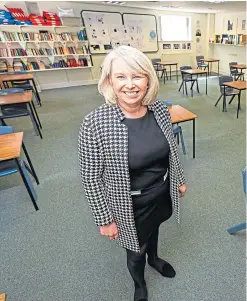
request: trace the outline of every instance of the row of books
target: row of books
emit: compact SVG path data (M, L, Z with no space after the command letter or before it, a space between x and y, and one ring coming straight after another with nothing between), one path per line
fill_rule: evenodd
M85 46L80 47L82 48L70 47L54 47L53 49L53 53L54 55L58 55L75 54L88 54L88 48Z
M91 66L91 61L85 58L82 58L78 60L78 62L74 59L68 59L67 61L63 60L59 60L59 61L52 64L52 68L61 68L78 67L82 67Z
M30 56L34 55L35 56L43 55L52 56L52 50L49 48L42 48L36 49L38 48L28 48L27 50L26 48L27 55Z
M47 31L43 31L38 33L34 33L12 32L8 32L4 31L2 32L3 36L3 41L70 41L74 42L78 41L87 40L86 35L82 33L83 31L78 32L77 35L72 35L71 33L67 33L55 34Z
M17 48L13 49L9 49L11 56L27 56L27 54L26 50L25 50L21 48Z

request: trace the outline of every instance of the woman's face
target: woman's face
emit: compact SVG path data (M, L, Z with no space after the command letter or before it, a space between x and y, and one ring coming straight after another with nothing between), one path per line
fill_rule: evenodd
M122 103L126 105L131 106L141 104L142 101L147 92L148 86L148 78L146 75L139 73L133 73L128 71L128 67L124 61L120 59L117 59L113 61L111 73L110 82L117 97L119 103Z

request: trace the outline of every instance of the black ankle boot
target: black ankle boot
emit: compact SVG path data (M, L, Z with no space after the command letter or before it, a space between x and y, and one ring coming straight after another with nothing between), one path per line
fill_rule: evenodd
M170 278L174 278L176 274L175 270L174 269L169 263L162 259L158 257L157 253L158 245L158 239L159 229L156 230L156 231L152 233L152 234L148 240L147 252L148 258L148 264L160 273L162 276Z
M132 277L134 281L135 289L134 297L134 301L148 301L148 294L146 284L144 277L144 272L146 261L146 245L141 248L141 252L139 253L133 251L127 250L127 266Z

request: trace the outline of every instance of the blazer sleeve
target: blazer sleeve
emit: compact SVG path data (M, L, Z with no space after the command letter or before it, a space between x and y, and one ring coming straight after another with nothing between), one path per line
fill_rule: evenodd
M109 224L113 222L113 218L107 204L104 186L102 176L104 167L103 158L98 145L97 140L92 130L85 120L82 124L79 133L78 144L78 151L80 172L81 178L85 193L87 199L94 218L95 223L97 226L101 226Z
M179 187L180 186L186 183L184 175L183 167L182 166L179 158L177 146L173 133L173 131L171 135L172 138L173 146L172 148L174 160L176 166L178 178ZM168 109L165 105L165 110L166 116L169 121L171 130L172 132L172 128L171 117Z

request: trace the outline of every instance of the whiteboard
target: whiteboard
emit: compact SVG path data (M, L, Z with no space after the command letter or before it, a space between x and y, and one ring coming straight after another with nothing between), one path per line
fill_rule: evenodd
M81 11L81 15L83 23L86 28L87 36L88 37L90 50L92 54L97 54L108 53L112 48L112 35L115 35L115 38L122 35L123 26L122 19L122 14L115 12L111 12L87 11Z
M143 52L157 52L159 49L158 44L157 23L156 17L154 15L142 14L133 14L123 13L123 17L124 25L128 27L132 26L136 28L138 32L135 35L136 39L141 41L140 42L140 47L136 47Z

